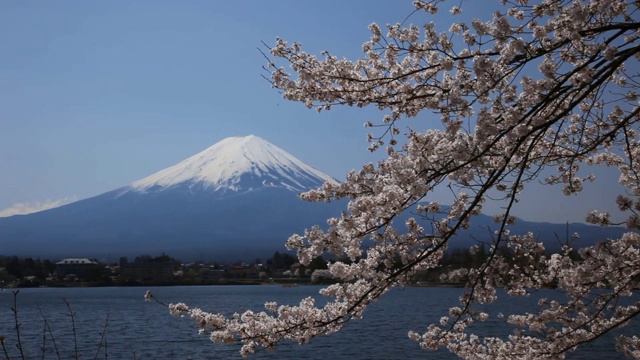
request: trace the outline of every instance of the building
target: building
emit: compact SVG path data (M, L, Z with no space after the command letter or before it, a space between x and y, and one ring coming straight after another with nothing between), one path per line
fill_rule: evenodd
M86 258L67 258L69 259L64 259L55 263L55 274L57 278L68 279L73 278L84 279L91 278L100 271L100 264L96 261Z

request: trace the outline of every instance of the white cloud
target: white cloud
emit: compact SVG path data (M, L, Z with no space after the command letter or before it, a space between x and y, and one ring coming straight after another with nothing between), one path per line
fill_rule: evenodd
M77 200L77 196L70 196L62 199L54 200L47 200L43 202L21 203L17 203L6 209L0 211L0 217L7 217L15 215L21 215L33 213L50 209L54 208L73 202Z

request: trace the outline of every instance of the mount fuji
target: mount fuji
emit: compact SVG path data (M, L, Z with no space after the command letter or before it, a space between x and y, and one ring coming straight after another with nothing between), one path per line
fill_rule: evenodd
M132 191L144 193L177 188L181 187L193 190L207 190L222 197L231 193L240 194L263 188L280 188L289 190L293 192L303 192L320 186L326 181L336 181L329 176L305 164L287 152L254 135L243 137L233 137L224 139L207 149L175 165L160 171L150 176L134 182L128 186L123 194Z
M164 252L182 259L206 259L222 261L247 260L271 255L275 251L282 251L287 237L315 224L321 224L329 217L338 215L344 207L343 203L318 204L304 202L298 198L298 193L320 187L325 181L336 182L333 178L307 165L290 154L259 137L251 136L227 138L177 164L125 186L103 194L56 208L32 214L0 218L0 255L14 255L50 258L80 256L116 260L121 256L131 256Z
M292 234L336 216L347 207L344 202L320 203L308 203L297 198L300 192L320 187L325 181L336 182L333 178L305 164L287 152L256 136L228 138L181 162L128 185L97 196L38 213L0 218L0 255L13 255L45 258L88 257L116 261L120 256L155 255L163 252L183 260L204 259L225 262L268 257L276 251L283 251L286 239ZM519 221L511 228L516 234L531 231L553 248L558 246L558 235L576 232L581 233L581 246L591 245L607 238L618 238L625 229L612 227L604 228L582 224L557 224ZM461 233L452 246L462 248L476 243L472 239L487 239L488 229L496 227L488 215L480 215L473 220L474 229ZM401 225L406 216L398 219Z

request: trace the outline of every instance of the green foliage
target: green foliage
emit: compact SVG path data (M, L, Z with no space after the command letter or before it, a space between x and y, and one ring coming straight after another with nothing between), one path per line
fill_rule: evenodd
M4 267L4 273L0 270L0 279L6 272L6 276L11 276L18 279L33 276L40 280L45 280L47 276L53 272L55 268L55 264L49 260L34 259L30 257L24 258L19 258L16 256L12 256L8 257L0 257L0 269Z

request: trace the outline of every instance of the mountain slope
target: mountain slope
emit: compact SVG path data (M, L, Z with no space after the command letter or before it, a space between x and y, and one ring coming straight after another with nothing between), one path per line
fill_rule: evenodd
M228 138L181 162L121 188L87 199L38 213L0 218L0 255L15 255L48 258L91 257L116 261L120 256L155 255L164 252L183 260L204 259L224 262L268 257L275 251L282 251L288 236L316 224L326 224L326 220L346 209L345 202L309 203L301 201L297 196L299 192L319 187L326 181L336 181L327 175L309 166L283 150L256 136ZM511 229L512 233L532 232L552 250L560 246L556 238L564 239L566 225L518 221ZM459 234L450 244L450 248L467 247L476 243L474 239L489 241L497 225L485 214L472 219L472 228ZM569 233L578 232L582 235L579 246L587 246L610 237L617 237L625 230L618 228L603 228L581 224L570 224ZM401 229L408 213L394 222Z
M199 153L177 164L130 184L130 189L139 192L156 191L181 186L196 189L205 189L223 194L229 192L240 193L263 187L279 187L298 192L305 191L319 186L326 181L336 181L329 176L305 164L292 155L281 149L256 136L251 135L244 137L235 137L227 138Z
M314 224L323 223L327 218L338 214L345 204L312 204L301 201L297 196L300 192L321 186L325 181L336 181L329 176L309 166L283 150L256 136L228 138L177 164L118 189L87 199L38 213L0 219L0 254L48 257L87 256L100 258L139 255L143 253L154 254L162 252L187 258L206 258L224 261L268 256L277 250L282 251L288 236Z

